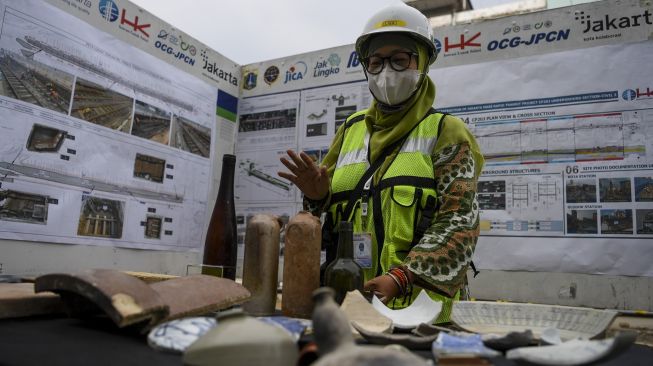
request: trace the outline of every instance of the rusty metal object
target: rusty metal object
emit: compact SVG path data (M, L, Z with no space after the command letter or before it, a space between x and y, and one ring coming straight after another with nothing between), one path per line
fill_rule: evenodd
M313 309L312 292L319 287L320 273L321 227L319 219L308 212L300 212L289 221L286 227L282 299L282 311L284 315L291 317L310 318Z
M280 231L283 224L278 216L267 214L257 214L252 217L247 224L245 239L245 244L243 268L243 286L249 290L252 295L249 301L243 305L244 310L254 316L270 315L274 313L277 299L278 269L280 245Z
M59 296L50 292L34 293L34 283L0 283L0 319L52 314L64 313L64 306Z
M187 316L204 314L228 308L234 305L240 304L246 301L250 298L250 292L244 287L229 279L206 275L191 275L193 276L182 277L150 284L149 287L157 293L163 303L169 307L169 312L166 318L161 321L166 321Z
M73 316L79 316L92 315L103 311L119 327L123 327L148 320L150 324L156 324L168 315L168 308L156 291L139 279L116 270L96 269L73 274L58 273L41 276L36 279L35 288L36 292L50 291L59 294L64 303L69 314Z

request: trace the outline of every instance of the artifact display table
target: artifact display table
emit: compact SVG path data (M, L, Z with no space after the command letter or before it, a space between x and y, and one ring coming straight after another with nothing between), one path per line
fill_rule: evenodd
M0 320L0 365L161 365L182 365L182 355L157 351L147 346L146 337L131 329L117 329L111 321L105 318L90 320L56 317L32 317ZM628 351L614 359L596 364L605 366L634 365L650 366L653 359L653 348L635 344ZM516 363L502 358L491 359L494 365L516 365ZM416 353L423 357L432 358L429 352L424 351Z

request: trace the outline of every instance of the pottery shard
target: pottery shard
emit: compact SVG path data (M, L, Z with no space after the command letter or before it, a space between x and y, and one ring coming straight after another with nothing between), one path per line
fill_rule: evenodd
M168 315L168 307L163 301L157 292L144 282L134 277L115 270L96 269L75 273L60 273L50 274L38 277L35 282L35 292L51 291L60 295L69 314L73 316L82 316L96 313L100 310L109 316L118 327L123 327L147 320L152 324L157 323Z
M204 314L215 311L228 308L234 305L240 304L246 301L250 298L250 292L244 287L229 279L205 275L194 275L192 276L182 277L150 284L151 289L157 293L164 303L169 306L169 313L165 321L188 316Z

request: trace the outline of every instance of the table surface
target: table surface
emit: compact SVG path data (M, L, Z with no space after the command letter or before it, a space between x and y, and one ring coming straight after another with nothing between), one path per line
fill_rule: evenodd
M0 365L153 365L161 366L182 364L181 354L166 353L154 350L147 345L146 336L133 329L119 329L107 319L100 318L89 320L55 317L33 317L29 318L8 319L0 320ZM613 359L595 364L605 366L636 365L649 366L653 364L653 348L634 344L628 351ZM504 358L493 359L494 365L517 365L511 361ZM424 357L430 357L430 352L418 352Z

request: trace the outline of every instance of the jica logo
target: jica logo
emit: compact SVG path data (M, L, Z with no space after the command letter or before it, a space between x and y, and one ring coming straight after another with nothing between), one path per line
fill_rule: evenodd
M101 0L99 3L99 11L103 18L109 21L109 22L113 22L117 20L119 15L119 8L113 0Z
M286 71L285 76L284 84L294 81L301 80L303 79L307 71L307 66L305 62L301 61L293 65Z

